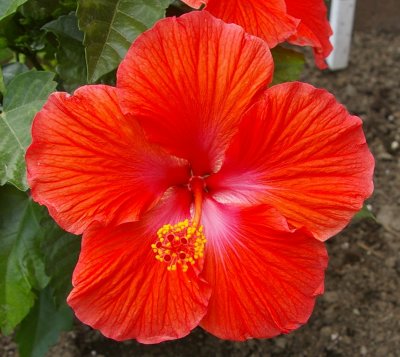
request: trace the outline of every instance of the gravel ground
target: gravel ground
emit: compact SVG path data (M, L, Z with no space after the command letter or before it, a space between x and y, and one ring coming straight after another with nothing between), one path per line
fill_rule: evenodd
M326 278L326 292L318 301L314 312L307 325L293 333L270 340L252 340L242 343L237 343L219 340L198 329L184 339L151 346L140 345L133 341L118 343L106 339L98 333L77 322L75 330L64 334L58 344L49 352L49 356L62 357L80 357L99 356L110 357L141 356L281 356L296 356L341 357L356 356L395 357L400 355L400 166L400 36L388 33L355 33L350 66L344 71L332 73L318 71L314 68L308 68L303 79L317 86L327 88L352 112L362 117L367 138L376 159L375 194L368 202L378 221L369 220L353 223L344 231L328 243L330 262ZM17 356L14 345L9 337L2 337L0 341L0 356Z

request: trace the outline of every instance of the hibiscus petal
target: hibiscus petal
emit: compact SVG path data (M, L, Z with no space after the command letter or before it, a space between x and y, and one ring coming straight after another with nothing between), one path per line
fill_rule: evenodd
M68 298L68 302L80 320L94 328L99 329L105 336L118 340L135 339L143 343L157 343L162 341L180 338L188 334L199 322L206 312L210 291L209 286L198 277L198 273L191 266L185 274L181 269L174 271L167 271L167 265L156 260L151 245L156 238L156 232L160 224L177 223L188 216L191 199L189 192L183 189L175 191L138 222L124 224L117 227L104 228L91 226L84 234L82 249L73 277L74 288Z
M260 37L266 41L270 48L274 47L278 44L285 41L288 37L294 34L298 25L299 20L293 17L287 12L286 5L284 0L270 0L266 1L252 0L228 0L224 1L218 0L209 0L205 9L215 16L222 19L226 22L240 25L250 34Z
M320 69L326 68L325 58L329 55L333 48L329 40L332 32L327 16L327 9L324 0L304 0L300 1L296 0L286 0L287 12L294 17L300 19L301 21L295 34L288 39L290 43L302 46L312 46L314 49L314 53L316 64Z
M374 160L367 146L362 129L362 122L358 117L352 116L327 92L302 83L287 83L272 87L267 91L265 97L247 112L238 133L227 152L225 161L220 171L208 179L207 184L209 192L227 201L263 202L273 206L283 214L290 224L298 228L304 226L318 239L324 240L339 232L362 206L364 200L370 196L373 190L372 178L374 166Z
M176 155L189 160L195 175L207 174L214 170L222 155L230 138L236 130L241 116L257 94L271 81L273 70L273 61L269 50L264 42L245 33L239 26L226 24L203 11L196 11L177 18L168 18L160 21L150 30L138 37L119 67L117 85L121 90L123 110L135 115L143 126L150 139L161 144Z
M193 8L198 9L204 4L208 4L206 3L210 0L183 0L181 1L185 3L189 6Z
M143 131L133 119L122 114L117 103L115 88L100 85L81 87L72 97L66 93L54 93L35 118L32 131L33 141L27 152L28 181L31 188L33 198L38 202L47 206L54 219L66 230L80 235L92 221L121 223L136 220L140 212L154 204L168 187L175 183L187 181L188 170L184 162L168 155L158 148L145 141Z
M203 221L208 242L202 275L211 286L213 292L209 301L208 311L201 324L207 331L221 338L235 340L243 340L251 338L268 338L294 330L307 321L314 307L316 296L321 289L328 258L323 243L311 238L302 230L290 230L285 220L275 209L264 205L242 208L226 206L208 199L204 204Z

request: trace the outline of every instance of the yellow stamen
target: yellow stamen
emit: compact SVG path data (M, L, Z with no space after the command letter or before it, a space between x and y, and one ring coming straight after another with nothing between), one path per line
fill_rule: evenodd
M157 232L157 241L150 246L156 247L152 250L156 252L155 257L158 261L166 263L168 271L176 271L179 266L185 273L188 269L189 265L193 265L199 258L203 257L206 241L204 234L202 232L202 226L198 227L193 225L194 224L187 219L185 221L172 225L168 224L161 227Z
M195 177L190 181L190 188L193 194L194 202L194 215L192 220L187 219L174 225L166 224L157 230L157 241L150 246L155 253L155 257L158 261L166 263L168 271L176 271L179 266L184 273L188 270L190 266L195 264L197 259L203 258L206 240L203 230L203 226L200 225L201 218L204 187L204 183L201 178Z

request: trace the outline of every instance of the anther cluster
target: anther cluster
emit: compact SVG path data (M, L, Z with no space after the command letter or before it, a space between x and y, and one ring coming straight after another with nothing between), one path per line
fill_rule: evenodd
M155 257L158 261L166 263L168 271L176 271L180 267L184 273L187 271L190 265L194 265L197 260L203 257L206 240L203 231L203 226L196 226L192 224L192 222L187 219L174 225L168 224L161 227L157 232L157 241L153 244L151 246L156 255Z

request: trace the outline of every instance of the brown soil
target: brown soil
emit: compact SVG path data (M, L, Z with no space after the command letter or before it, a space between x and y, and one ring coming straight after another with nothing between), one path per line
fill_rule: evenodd
M369 203L378 221L369 220L353 223L344 231L328 243L330 262L326 278L326 292L318 301L314 312L308 324L292 334L269 340L252 340L242 343L222 341L198 329L184 339L151 346L141 345L133 341L119 343L111 341L77 322L75 330L64 334L59 343L50 351L49 356L62 357L80 357L99 356L110 357L141 356L297 356L339 357L358 356L395 357L400 355L400 218L400 82L400 34L355 33L350 66L344 71L332 73L326 72L322 73L313 68L308 69L303 79L319 87L324 87L334 93L342 103L346 104L349 110L363 118L367 139L376 159L375 192ZM17 356L14 345L9 338L1 338L0 343L0 356Z

